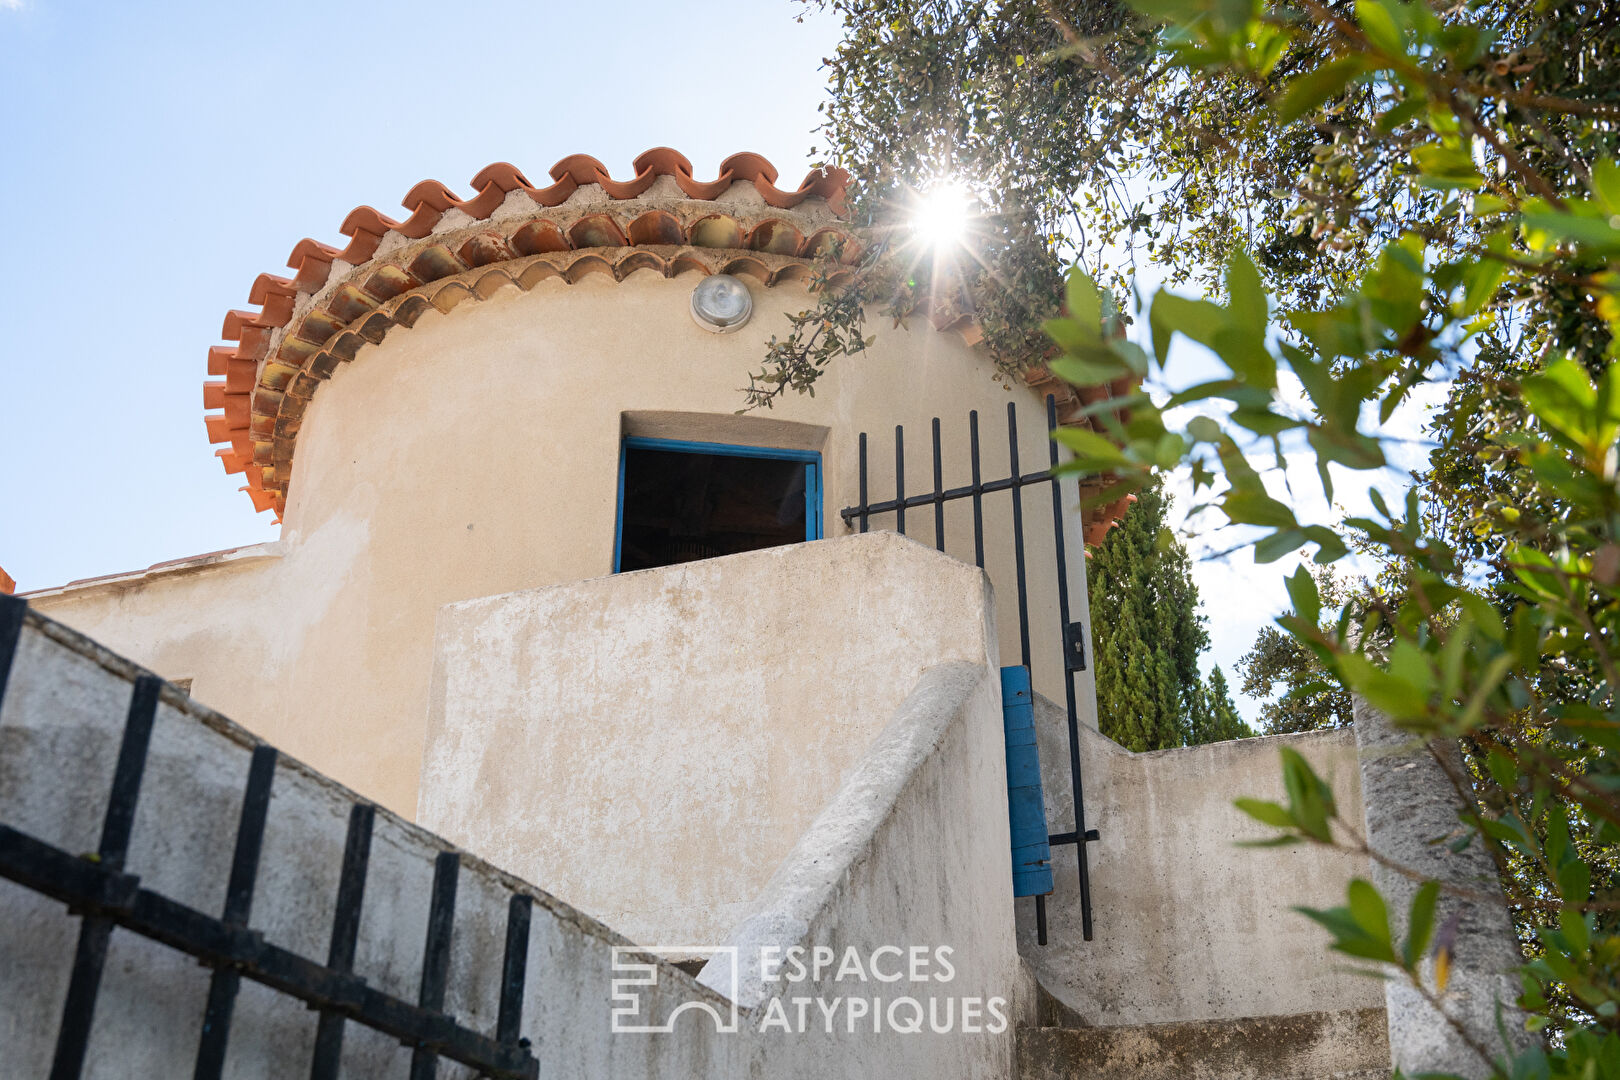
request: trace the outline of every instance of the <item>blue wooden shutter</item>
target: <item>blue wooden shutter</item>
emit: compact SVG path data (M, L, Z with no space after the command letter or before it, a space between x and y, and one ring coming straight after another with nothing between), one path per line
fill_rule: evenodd
M1001 668L1008 798L1014 896L1048 895L1054 890L1033 713L1033 701L1029 670L1022 665Z

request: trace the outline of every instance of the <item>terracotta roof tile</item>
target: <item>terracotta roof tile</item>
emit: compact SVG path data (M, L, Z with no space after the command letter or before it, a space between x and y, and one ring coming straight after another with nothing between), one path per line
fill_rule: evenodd
M1042 364L1023 371L1024 382L1039 393L1052 396L1056 404L1057 418L1060 425L1086 427L1106 436L1109 432L1108 425L1088 411L1092 406L1127 395L1139 384L1138 380L1119 378L1108 386L1076 387L1056 377ZM1082 528L1085 545L1089 548L1101 543L1108 531L1115 527L1137 500L1133 494L1102 504L1082 509ZM1082 498L1094 495L1112 486L1117 478L1111 475L1083 478L1079 487ZM1114 419L1123 424L1129 420L1128 410L1114 409ZM977 323L963 328L965 338L979 333Z
M639 270L671 276L687 272L749 274L768 285L808 279L816 261L856 262L861 243L841 221L849 178L841 169L815 170L792 192L776 187L777 171L763 156L745 152L724 159L714 180L699 181L684 155L657 147L636 158L634 178L616 181L595 157L574 154L551 167L551 185L538 188L510 163L492 163L472 179L473 196L464 200L438 181L424 180L403 198L408 217L399 222L366 205L351 210L338 229L348 242L342 248L307 238L296 243L288 260L293 277L260 274L249 289L249 301L260 309L228 311L220 335L237 345L210 347L203 395L208 436L227 474L242 474L256 510L284 511L299 424L319 384L368 344L380 343L394 327L411 327L429 308L443 312L511 286L527 291L550 276L572 283L597 273L619 280ZM1033 386L1056 394L1063 423L1089 423L1082 412L1091 400L1037 368L1026 376ZM935 308L935 326L960 331L971 346L981 336L973 311ZM1095 544L1129 504L1125 500L1085 514L1086 542ZM727 196L740 183L759 195L754 209ZM569 204L580 189L592 186L604 195Z
M616 181L597 158L574 154L552 166L549 186L537 186L510 163L493 163L474 176L466 200L434 179L415 184L402 201L408 216L397 221L368 206L355 207L342 221L343 248L307 238L296 243L287 261L293 277L261 273L250 288L249 301L260 309L228 312L221 336L237 345L210 348L204 396L208 434L227 473L243 472L256 509L283 510L298 426L318 383L396 326L411 326L430 307L445 313L467 299L483 299L509 284L526 290L549 276L573 282L597 272L620 280L639 269L669 275L691 271L749 273L768 284L808 278L812 258L853 262L860 245L837 219L844 211L848 174L836 169L813 170L794 191L776 187L777 170L760 154L740 153L724 159L714 180L697 180L688 159L670 148L654 148L636 158L633 178ZM728 196L736 185L751 187L758 197L752 209ZM601 194L569 202L582 188L593 187ZM792 212L795 221L772 215L772 211Z

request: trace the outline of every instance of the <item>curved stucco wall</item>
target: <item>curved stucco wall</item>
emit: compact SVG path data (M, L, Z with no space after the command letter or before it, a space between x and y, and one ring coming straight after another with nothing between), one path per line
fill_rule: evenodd
M620 283L596 274L570 286L557 279L428 316L343 365L316 394L303 421L279 557L232 569L152 576L131 587L105 586L39 596L37 606L169 677L194 677L193 693L296 756L407 816L416 808L436 612L446 603L611 573L618 459L627 413L650 425L661 414L707 414L669 420L667 434L766 445L814 445L823 452L826 536L845 534L838 510L857 501L857 435L871 431L871 497L893 493L893 427L907 427L907 492L932 490L929 420L942 418L945 485L968 481L967 412L979 409L985 479L1006 475L1006 402L1020 401L1022 471L1041 469L1048 454L1040 401L1027 390L1008 391L984 357L917 318L907 330L874 313L875 345L862 355L837 360L813 397L790 395L769 413L733 416L768 336L788 332L787 316L814 303L801 285L750 286L757 314L743 332L717 337L692 324L688 298L699 277L638 272ZM1049 490L1043 485L1024 495L1036 685L1062 700ZM1006 663L1019 657L1008 492L985 496L987 568L998 587L998 627ZM971 515L965 499L948 509L948 551L972 559ZM1077 619L1087 621L1078 513L1066 528ZM932 542L932 510L908 513L908 534ZM1080 677L1081 716L1094 716L1089 676ZM893 515L873 520L873 528L893 528Z

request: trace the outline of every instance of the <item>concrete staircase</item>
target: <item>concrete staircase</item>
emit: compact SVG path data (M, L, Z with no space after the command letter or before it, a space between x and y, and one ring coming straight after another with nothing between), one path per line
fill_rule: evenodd
M1078 1027L1077 1018L1049 999L1042 1002L1040 1026L1020 1026L1016 1033L1016 1080L1376 1080L1387 1080L1391 1071L1384 1009L1375 1009L1114 1027Z

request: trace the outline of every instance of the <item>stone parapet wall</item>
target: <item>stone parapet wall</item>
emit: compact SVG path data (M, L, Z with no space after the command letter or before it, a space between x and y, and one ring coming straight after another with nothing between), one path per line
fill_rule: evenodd
M1032 903L1018 904L1020 947L1046 990L1090 1025L1132 1025L1381 1008L1384 996L1378 981L1351 973L1330 958L1325 931L1290 908L1341 905L1349 878L1368 875L1367 860L1308 844L1262 849L1238 847L1238 842L1272 835L1232 806L1237 797L1282 799L1279 747L1294 747L1333 783L1344 820L1359 821L1362 811L1355 739L1349 730L1257 738L1134 755L1084 726L1080 732L1088 826L1100 831L1089 851L1095 930L1093 942L1081 940L1074 847L1054 848L1055 895L1048 899L1049 945L1036 945ZM1038 699L1036 717L1049 824L1055 832L1073 827L1064 710Z
M444 1010L465 1027L495 1036L509 899L515 892L533 898L521 1031L540 1059L543 1076L653 1075L700 1075L725 1058L727 1047L705 1045L701 1027L679 1041L632 1040L610 1049L607 1035L613 950L631 943L561 902L472 857L462 856ZM137 667L59 624L29 614L0 710L0 823L71 853L96 851ZM254 737L169 687L159 700L125 868L143 887L210 916L222 910ZM326 961L353 794L284 755L275 768L250 927L270 943L321 965ZM128 930L114 928L98 995L83 1076L90 1079L192 1075L211 974L187 955ZM59 903L10 880L0 883L0 1080L28 1080L49 1074L82 920ZM414 1005L420 985L435 860L447 843L380 808L376 815L353 970L370 986ZM234 1011L224 1075L245 1078L308 1074L318 1016L293 998L244 978ZM349 1021L343 1042L343 1077L398 1077L409 1073L412 1051L395 1040ZM672 1009L688 1000L724 1001L675 968L643 955L660 970L659 984L646 991L650 1008ZM472 1077L465 1067L441 1060L440 1077Z
M828 1075L924 1075L941 1080L1008 1076L1019 973L1013 939L996 684L984 659L933 665L876 725L881 735L862 754L775 884L758 898L754 913L780 931L776 943L865 955L884 944L953 947L958 973L927 988L847 981L830 969L785 991L828 1004L837 1019L788 1030L766 1024L765 1002L734 1002L549 894L463 853L443 1011L480 1035L496 1036L509 902L514 893L532 899L526 986L517 1032L533 1050L540 1076L807 1080ZM29 614L0 709L0 823L70 852L95 851L138 668L61 625ZM223 905L254 736L170 687L161 689L125 868L143 887L206 914ZM325 964L354 794L284 755L276 761L249 930L312 963ZM197 1055L211 974L189 956L126 929L115 927L91 1027L84 1077L189 1076ZM58 902L6 879L0 884L0 1080L48 1074L82 920ZM435 862L449 845L424 830L378 808L353 970L372 988L413 1003L421 982ZM308 1074L318 1017L299 1001L246 978L236 1002L223 1075L252 1079ZM977 999L977 1020L944 1033L903 1034L847 1021L848 1000L911 996ZM410 1073L412 1049L350 1020L343 1040L343 1077L398 1077ZM615 997L640 968L652 981L630 990L638 1017L675 1020L664 1035L614 1031ZM470 1079L475 1071L441 1059L437 1076ZM791 887L819 860L822 877L813 889Z
M647 944L722 942L882 729L926 668L959 660L993 671L996 650L992 600L984 573L890 532L788 546L451 604L440 613L418 822L548 889ZM1005 796L994 809L1005 826Z

